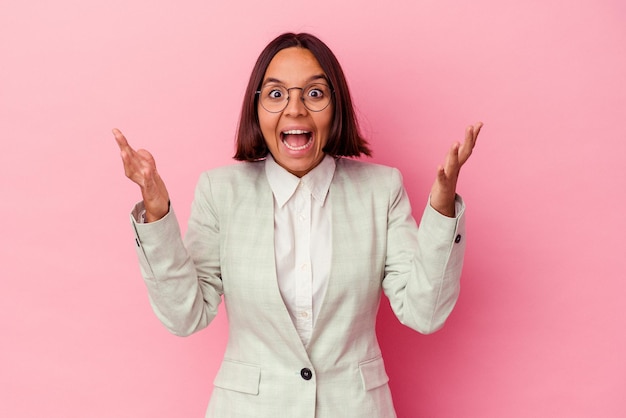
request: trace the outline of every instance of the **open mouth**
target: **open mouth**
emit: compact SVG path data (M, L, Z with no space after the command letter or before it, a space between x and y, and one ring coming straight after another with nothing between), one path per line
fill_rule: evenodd
M286 147L290 150L295 151L299 151L304 150L310 147L313 142L313 137L312 132L308 131L300 130L289 130L281 132L281 140Z

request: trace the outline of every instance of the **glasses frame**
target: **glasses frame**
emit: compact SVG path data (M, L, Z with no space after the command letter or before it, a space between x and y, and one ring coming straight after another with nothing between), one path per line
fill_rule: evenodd
M272 87L270 86L265 86L261 87L261 90L257 90L254 94L258 96L258 102L260 103L264 110L270 113L280 113L284 111L287 107L289 103L291 96L290 91L296 89L301 91L300 95L299 100L301 100L306 109L312 112L320 112L326 109L330 104L333 100L334 95L335 91L332 87L326 84L314 82L315 83L310 83L302 87L293 87L287 88L283 86L275 86L283 88L287 91L287 97L284 105L281 110L273 111L269 110L264 106L260 95L264 87ZM330 95L328 103L321 109L317 110L312 109L308 107L303 92L308 88L315 85L319 85L327 87L330 91Z

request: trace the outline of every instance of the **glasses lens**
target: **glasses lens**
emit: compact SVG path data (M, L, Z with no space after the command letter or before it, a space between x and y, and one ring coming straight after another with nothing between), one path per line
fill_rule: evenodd
M331 96L330 90L328 86L324 84L312 84L304 87L302 95L304 103L307 108L312 111L319 111L323 110L327 107L330 102Z
M288 97L288 92L286 88L278 86L266 86L261 89L260 95L260 100L261 104L267 111L272 112L279 112L283 110L287 103Z

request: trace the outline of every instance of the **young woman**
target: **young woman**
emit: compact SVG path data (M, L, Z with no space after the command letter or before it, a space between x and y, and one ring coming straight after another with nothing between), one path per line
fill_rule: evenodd
M119 130L114 130L127 176L140 186L143 199L131 213L140 264L155 314L173 334L186 336L209 325L223 297L228 316L229 339L206 415L219 418L279 418L395 417L388 381L375 332L375 322L382 291L389 299L394 312L402 323L424 334L440 329L457 300L465 243L462 199L455 192L460 168L470 156L482 124L467 127L464 144L454 143L438 172L418 230L399 172L395 169L345 158L371 154L367 143L360 135L345 77L333 52L313 35L286 33L273 40L260 55L250 77L241 113L235 158L243 163L204 172L198 183L186 234L183 241L166 188L148 151L134 151Z

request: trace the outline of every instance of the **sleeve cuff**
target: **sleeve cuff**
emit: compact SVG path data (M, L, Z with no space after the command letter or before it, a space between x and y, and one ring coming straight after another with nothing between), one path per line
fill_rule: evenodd
M134 221L134 223L139 224L143 224L147 223L146 220L146 211L145 206L143 201L136 203L136 204L131 212L131 216ZM168 213L163 217L165 218L170 214L171 210L171 202L168 202ZM154 221L157 222L159 221Z
M455 216L451 218L444 215L440 213L432 207L431 203L431 196L429 196L428 201L427 207L426 211L430 211L439 216L443 218L452 219L458 219L463 213L465 209L465 205L462 198L459 194L455 194Z
M450 241L454 240L456 242L458 235L464 233L464 219L465 205L461 196L457 194L455 198L455 218L445 216L434 209L430 204L430 197L420 223L420 229L431 237L445 237L445 241Z

